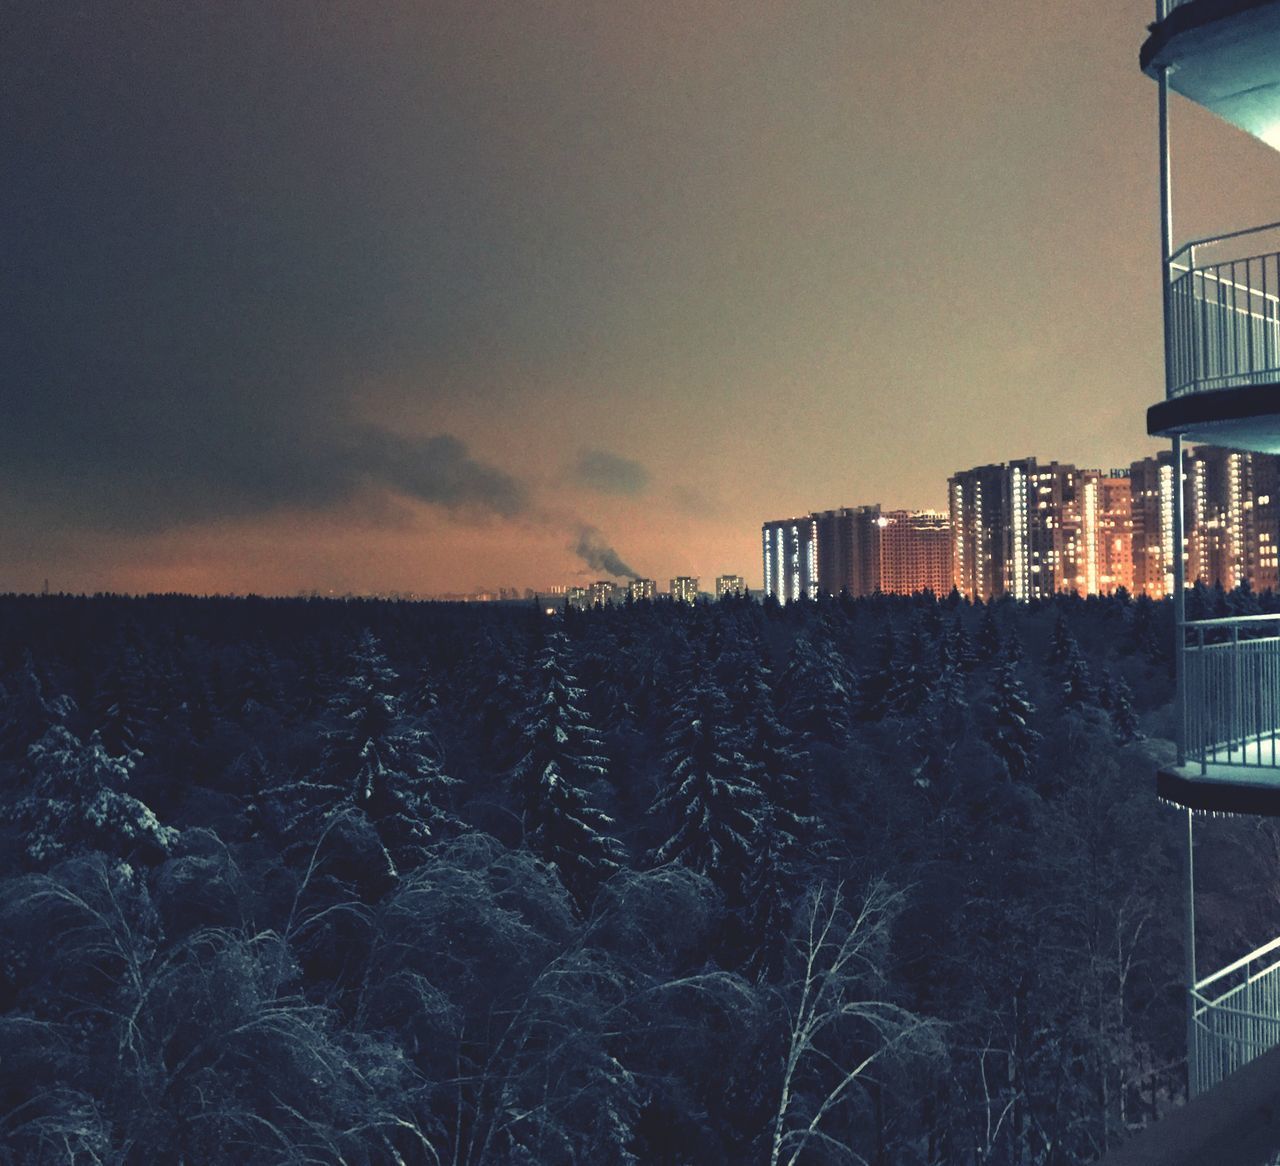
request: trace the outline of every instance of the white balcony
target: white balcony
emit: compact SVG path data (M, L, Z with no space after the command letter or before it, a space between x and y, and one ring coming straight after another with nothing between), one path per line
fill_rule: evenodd
M1170 259L1167 329L1166 400L1148 410L1148 429L1152 434L1183 437L1233 447L1280 453L1280 223L1188 243Z
M1280 615L1260 615L1186 622L1183 643L1184 697L1179 731L1184 763L1163 766L1157 776L1157 792L1167 800L1196 810L1280 816Z
M1240 1068L1280 1043L1280 937L1223 969L1198 981L1191 994L1192 1020L1192 1046L1189 1052L1189 1090L1192 1098L1206 1092Z

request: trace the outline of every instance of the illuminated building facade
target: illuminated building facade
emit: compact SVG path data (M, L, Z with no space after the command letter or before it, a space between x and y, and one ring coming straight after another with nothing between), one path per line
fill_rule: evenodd
M1158 456L1133 462L1130 469L1131 513L1132 528L1133 592L1159 600L1172 592L1173 571L1172 538L1173 486L1174 479L1172 452L1162 451Z
M613 604L620 596L621 588L611 581L603 580L590 583L586 590L586 599L587 605L592 607Z
M696 602L699 591L699 579L695 577L682 576L673 578L669 581L669 594L674 601L692 604Z
M1109 594L1122 589L1132 594L1134 590L1134 563L1133 512L1131 482L1129 470L1113 470L1097 477L1097 533L1096 537L1098 576L1098 591Z
M716 596L718 600L731 596L741 596L746 592L745 579L739 575L719 575L716 580Z
M765 595L774 597L783 604L803 598L815 598L819 591L818 564L818 539L817 520L811 515L767 522L762 525L762 554Z
M1061 592L1104 593L1132 585L1133 518L1128 476L1054 462L1044 463L1028 458L957 473L949 481L953 582L963 595L988 600L1006 595L1024 601L1046 598Z
M653 600L656 596L656 583L654 579L636 577L632 579L628 585L628 592L632 600Z
M1280 460L1273 454L1201 445L1183 453L1184 570L1187 582L1233 589L1247 582L1254 591L1278 590L1277 540L1280 536ZM1159 599L1174 593L1174 465L1172 451L1162 451L1158 456L1134 462L1130 468L1133 580L1132 592Z
M949 512L953 553L953 585L961 594L986 600L1005 594L1005 574L1007 511L1006 466L988 465L956 473L948 482Z
M896 511L885 511L879 520L880 589L886 593L907 595L928 590L936 596L946 596L953 587L952 538L951 524L947 516L935 511Z

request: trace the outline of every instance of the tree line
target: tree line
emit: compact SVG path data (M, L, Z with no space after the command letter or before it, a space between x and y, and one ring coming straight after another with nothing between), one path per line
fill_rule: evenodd
M1045 1166L1092 1160L1180 1098L1184 1080L1179 813L1156 803L1151 776L1172 732L1171 608L1123 595L1025 605L879 596L778 605L739 597L697 606L645 602L550 617L534 606L260 599L0 597L0 1162L25 1163L705 1164L710 1163ZM1237 818L1199 826L1204 958L1226 961L1276 932L1276 833L1267 821ZM1198 590L1192 611L1272 610L1272 597Z

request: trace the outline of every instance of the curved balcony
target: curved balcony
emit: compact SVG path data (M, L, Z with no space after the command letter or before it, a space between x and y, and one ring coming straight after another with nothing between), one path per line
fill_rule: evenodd
M1199 980L1191 991L1194 1046L1190 1049L1189 1088L1192 1097L1204 1092L1246 1064L1280 1043L1280 937L1211 975Z
M1195 810L1280 816L1280 614L1188 621L1184 631L1184 680L1185 702L1180 729L1186 763L1162 767L1157 774L1157 793L1166 800Z
M1167 66L1170 88L1272 146L1280 149L1280 2L1276 0L1169 0L1167 17L1153 26L1140 54L1141 68L1154 79Z
M1171 437L1179 433L1190 440L1243 449L1280 453L1280 222L1187 244L1170 259L1166 362L1166 400L1148 409L1148 433Z

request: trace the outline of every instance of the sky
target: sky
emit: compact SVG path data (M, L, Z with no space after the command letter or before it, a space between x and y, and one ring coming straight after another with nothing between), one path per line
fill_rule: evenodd
M583 582L605 576L739 573L758 588L760 522L838 505L944 508L948 474L1024 455L1110 468L1155 451L1143 415L1161 394L1155 85L1136 68L1152 5L1146 1L908 0L698 0L378 0L192 0L5 0L0 18L0 590L112 591L434 593ZM1181 240L1273 221L1280 160L1266 147L1174 98L1175 235Z

